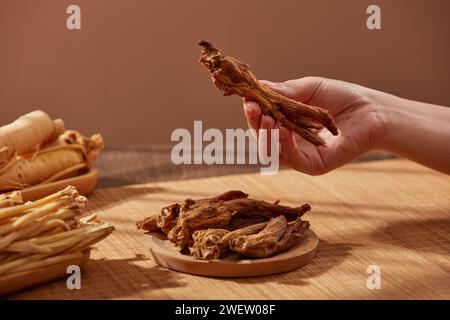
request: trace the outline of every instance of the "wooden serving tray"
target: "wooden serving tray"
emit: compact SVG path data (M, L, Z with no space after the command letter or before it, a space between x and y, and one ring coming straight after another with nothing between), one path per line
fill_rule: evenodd
M67 271L67 267L71 265L77 265L81 268L86 264L90 256L90 249L87 249L81 258L70 260L60 263L32 270L19 272L6 276L0 277L0 296L20 290L41 284L68 276Z
M318 237L312 230L308 230L304 238L295 246L288 251L269 258L259 259L243 259L237 254L231 255L225 259L217 260L197 260L190 256L180 254L171 242L161 233L151 233L147 234L149 250L151 256L156 263L163 267L182 272L196 275L225 278L236 277L247 277L269 275L290 271L298 268L310 262L314 257L319 241Z
M61 180L56 181L46 184L39 185L19 190L21 193L24 201L34 201L44 197L61 190L70 185L74 186L78 191L81 195L87 195L91 193L94 189L96 185L98 179L99 173L97 169L91 169L90 171L84 174L77 176Z

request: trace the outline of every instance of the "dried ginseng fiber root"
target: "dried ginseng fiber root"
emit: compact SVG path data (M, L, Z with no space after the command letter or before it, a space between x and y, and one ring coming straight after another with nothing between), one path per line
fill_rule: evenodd
M103 141L100 135L94 135L90 138L84 137L76 131L66 131L56 140L35 154L26 156L19 157L8 165L0 170L0 191L16 190L31 186L54 181L77 175L81 170L89 168L95 160L99 152L103 146Z
M32 152L46 142L56 139L64 130L64 124L61 119L53 120L45 113L43 111L37 110L22 116L10 124L0 127L0 168L4 166L16 156L26 154Z
M15 191L13 192L4 194L0 194L0 208L9 207L13 206L14 205L22 204L23 202L22 196L21 196L20 192Z
M71 186L66 187L66 188L48 196L32 202L30 201L23 204L18 205L6 208L0 209L0 225L4 224L7 219L13 218L22 215L32 209L40 207L48 203L57 201L59 199L65 197L75 198L78 193L75 187Z
M309 222L303 221L299 218L295 221L288 223L284 216L279 216L271 220L263 230L255 234L240 236L234 239L230 240L229 245L230 249L245 256L253 258L262 258L269 257L288 250L300 239L304 236L309 227Z
M82 257L84 251L94 244L107 236L113 231L114 227L107 223L100 223L95 215L82 218L81 215L87 201L85 197L79 195L74 187L69 186L61 191L36 201L0 209L0 281L17 272L37 269L50 265Z
M213 82L225 96L235 94L257 102L262 110L263 114L272 116L280 125L297 133L306 140L315 145L325 145L324 141L318 134L319 130L324 126L334 135L338 135L338 130L332 117L328 111L319 107L305 104L283 96L260 83L250 71L248 65L232 57L222 55L221 51L216 48L210 43L206 41L200 41L199 45L203 47L200 59L200 62L211 72Z

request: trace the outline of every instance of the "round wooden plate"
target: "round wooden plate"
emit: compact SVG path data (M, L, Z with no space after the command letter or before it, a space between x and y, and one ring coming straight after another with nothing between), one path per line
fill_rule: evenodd
M84 174L77 176L45 184L35 186L19 190L21 193L24 201L34 201L44 197L61 190L70 185L76 187L78 191L81 195L87 195L91 193L94 189L96 185L98 178L99 173L97 169L91 169L90 171Z
M224 259L218 260L197 260L190 256L183 255L175 248L171 242L165 239L165 235L158 233L151 233L147 234L150 254L155 262L161 266L174 270L186 273L204 276L217 277L247 277L269 275L290 271L306 264L312 260L315 254L319 241L318 237L312 230L308 230L304 238L295 246L288 251L269 258L259 259L243 259L238 254L234 254Z

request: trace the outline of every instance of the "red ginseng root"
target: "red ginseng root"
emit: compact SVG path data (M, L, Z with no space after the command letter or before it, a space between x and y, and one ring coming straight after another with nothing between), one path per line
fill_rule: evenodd
M325 141L317 134L324 126L334 135L338 135L338 130L334 121L330 113L326 110L316 106L311 106L294 100L281 95L259 82L256 78L250 71L248 65L232 57L222 55L221 51L206 41L200 41L199 45L203 47L199 61L211 72L213 82L225 96L235 94L253 101L257 102L261 108L263 114L271 116L282 126L295 132L309 142L317 146L325 146Z

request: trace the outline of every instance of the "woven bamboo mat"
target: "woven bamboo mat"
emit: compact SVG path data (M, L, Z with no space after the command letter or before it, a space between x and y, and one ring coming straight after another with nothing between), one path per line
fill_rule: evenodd
M405 160L387 160L348 165L324 176L312 177L291 171L281 171L277 176L262 176L258 174L248 174L172 182L146 184L98 190L91 196L89 208L116 226L117 230L108 238L97 245L82 275L82 290L68 290L63 280L18 293L10 297L18 299L257 299L361 299L380 298L385 299L450 298L450 178ZM284 204L297 205L306 202L312 204L312 211L305 216L321 240L315 259L303 268L285 274L245 279L215 279L188 275L160 268L146 256L145 236L136 230L134 222L168 204L189 197L208 197L230 189L241 189L253 197L273 201L279 198ZM366 285L368 265L378 265L381 271L381 289L368 289Z

